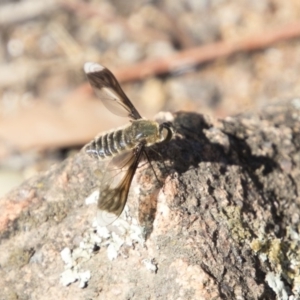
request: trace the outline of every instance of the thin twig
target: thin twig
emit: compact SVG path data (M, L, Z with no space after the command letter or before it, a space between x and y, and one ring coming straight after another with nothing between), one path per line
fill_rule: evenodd
M283 41L295 38L300 37L300 22L295 22L273 30L262 30L258 33L253 34L245 38L233 41L223 41L188 49L172 55L154 60L145 61L119 69L113 70L119 81L124 82L140 80L146 77L173 72L190 67L193 67L202 63L214 60L223 57L227 57L235 53L244 51L247 52L255 50L263 49L277 42Z

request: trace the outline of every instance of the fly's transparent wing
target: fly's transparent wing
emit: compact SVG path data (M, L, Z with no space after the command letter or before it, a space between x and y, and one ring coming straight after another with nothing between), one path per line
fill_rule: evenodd
M135 149L125 154L117 157L111 161L106 170L100 189L100 196L98 202L97 221L100 226L106 226L112 223L119 217L123 210L125 206L127 199L132 180L138 166L144 146L140 145Z
M96 94L102 101L108 110L117 115L134 119L141 119L141 116L128 98L120 86L117 80L111 71L97 63L87 62L84 66L84 70L90 83L94 90Z

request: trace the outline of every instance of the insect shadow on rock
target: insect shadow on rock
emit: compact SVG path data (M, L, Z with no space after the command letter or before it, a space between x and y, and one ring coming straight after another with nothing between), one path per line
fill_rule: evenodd
M123 91L114 75L106 68L96 63L88 62L84 66L84 70L90 83L96 94L102 101L108 110L117 115L124 117L129 117L131 122L127 125L118 129L101 134L84 147L87 154L100 160L110 160L107 166L101 181L100 190L100 195L98 200L97 219L99 226L105 226L111 224L119 217L125 206L132 180L143 154L148 160L147 148L159 143L171 141L173 134L173 125L169 122L159 123L154 121L143 119L126 95Z

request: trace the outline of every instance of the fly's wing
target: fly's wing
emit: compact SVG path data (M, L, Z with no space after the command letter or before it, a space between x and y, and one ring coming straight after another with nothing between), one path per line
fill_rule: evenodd
M114 75L106 68L97 63L87 62L84 66L84 70L90 83L94 90L96 94L102 101L108 110L117 115L134 119L141 119L141 116L123 91Z
M132 151L129 152L120 157L120 155L113 159L106 169L106 173L102 182L100 190L100 196L98 202L97 221L100 226L106 226L112 223L119 217L123 210L125 206L127 199L132 180L136 170L143 151L144 146L140 145Z

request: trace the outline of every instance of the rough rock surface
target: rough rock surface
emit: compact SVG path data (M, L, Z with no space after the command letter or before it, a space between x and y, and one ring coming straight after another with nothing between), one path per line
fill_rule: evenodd
M294 99L266 108L262 111L243 114L218 121L193 113L180 112L173 115L176 135L169 144L156 146L154 154L150 152L153 167L164 186L159 186L149 165L142 162L132 185L125 214L114 224L107 229L97 227L93 221L96 209L96 204L85 205L93 200L87 196L97 190L105 165L90 158L82 151L46 172L30 179L0 201L0 279L1 299L271 299L298 299L300 288L300 221L300 200L299 196L300 180L300 99ZM78 278L79 283L70 283Z

